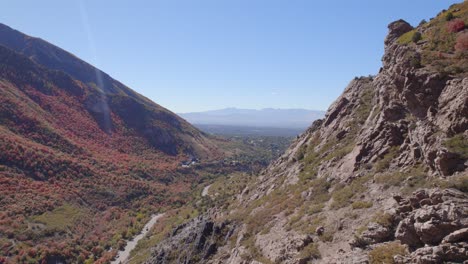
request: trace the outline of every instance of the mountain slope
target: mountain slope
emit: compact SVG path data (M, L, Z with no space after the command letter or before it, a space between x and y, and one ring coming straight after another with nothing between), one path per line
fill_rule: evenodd
M355 78L328 110L324 119L315 121L310 128L295 141L284 155L273 163L256 179L227 179L219 186L239 186L235 199L220 200L224 192L219 188L207 200L219 205L206 214L177 228L151 250L151 256L146 263L380 263L462 263L468 259L466 237L468 233L468 151L468 47L462 45L468 30L465 26L453 31L452 22L457 19L468 25L468 1L442 12L434 19L415 28L402 20L391 23L385 45L382 68L377 76Z
M195 157L202 161L212 161L224 155L218 148L216 139L210 138L176 115L127 88L104 73L70 54L44 41L24 35L0 24L0 259L0 263L8 262L15 263L64 262L71 263L95 260L105 262L114 255L116 249L123 246L124 240L138 232L152 213L167 207L185 202L190 186L200 178L196 171L180 170L181 162Z
M324 113L323 111L300 109L274 109L270 108L258 110L248 109L228 108L224 109L201 112L187 113L178 114L190 122L190 123L198 125L220 125L241 126L264 127L289 128L298 128L303 129L307 128L312 121L323 117Z
M85 93L77 96L84 96L83 104L87 112L92 116L103 131L110 134L114 131L113 114L122 120L126 126L136 132L156 148L170 155L175 155L179 152L201 156L210 155L211 150L207 149L210 144L199 131L174 114L133 91L105 73L71 54L43 40L25 35L0 23L0 44L21 54L49 70L56 70L67 74L72 78L84 84Z

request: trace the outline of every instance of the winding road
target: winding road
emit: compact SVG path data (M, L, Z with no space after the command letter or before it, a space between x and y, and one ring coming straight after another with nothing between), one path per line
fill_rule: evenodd
M146 224L140 234L139 234L132 239L127 241L127 243L124 249L124 250L119 251L115 260L110 263L112 264L123 264L127 262L129 256L131 251L135 248L139 241L140 240L145 237L145 236L153 226L157 223L158 219L162 217L165 214L156 214L158 215L153 215L149 221Z

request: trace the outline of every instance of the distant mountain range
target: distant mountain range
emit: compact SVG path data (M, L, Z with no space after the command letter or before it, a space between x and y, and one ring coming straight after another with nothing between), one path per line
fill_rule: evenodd
M201 125L215 125L238 126L263 127L288 128L303 129L307 128L315 120L324 117L325 112L317 110L297 109L281 109L267 108L259 110L251 109L227 108L223 109L202 112L180 113L179 115L192 124Z

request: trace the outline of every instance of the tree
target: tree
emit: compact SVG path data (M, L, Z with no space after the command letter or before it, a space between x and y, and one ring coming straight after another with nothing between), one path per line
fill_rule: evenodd
M460 31L464 29L465 27L465 22L461 19L454 19L448 23L447 28L450 33L455 33Z
M412 37L412 41L415 43L417 43L420 39L421 41L422 37L421 33L416 31L413 35Z
M457 38L455 46L455 50L460 52L467 51L468 49L468 33L466 32L464 33L459 35Z

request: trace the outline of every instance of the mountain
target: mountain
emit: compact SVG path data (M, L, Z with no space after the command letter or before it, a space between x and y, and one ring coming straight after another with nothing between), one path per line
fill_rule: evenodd
M53 262L80 263L88 259L104 263L115 254L115 250L125 244L124 239L138 233L151 214L168 206L183 203L192 184L200 179L200 175L194 172L180 170L180 162L195 158L202 162L209 162L225 155L218 147L217 141L194 127L181 118L132 90L103 72L69 53L43 40L25 35L0 23L0 251L0 262L25 263Z
M316 121L292 144L288 150L257 177L235 177L218 179L209 185L207 194L198 203L213 205L207 212L169 231L149 249L146 263L381 263L465 263L468 259L468 45L468 0L441 12L434 18L415 27L402 20L391 22L385 44L382 69L374 77L357 77L351 81L342 94L329 108L324 118ZM145 254L143 249L137 254Z
M304 129L308 127L312 121L323 117L324 111L300 109L279 109L267 108L259 110L249 109L227 108L223 109L202 112L184 113L180 113L179 115L191 123L197 125L216 125L250 127L264 127L285 128Z

